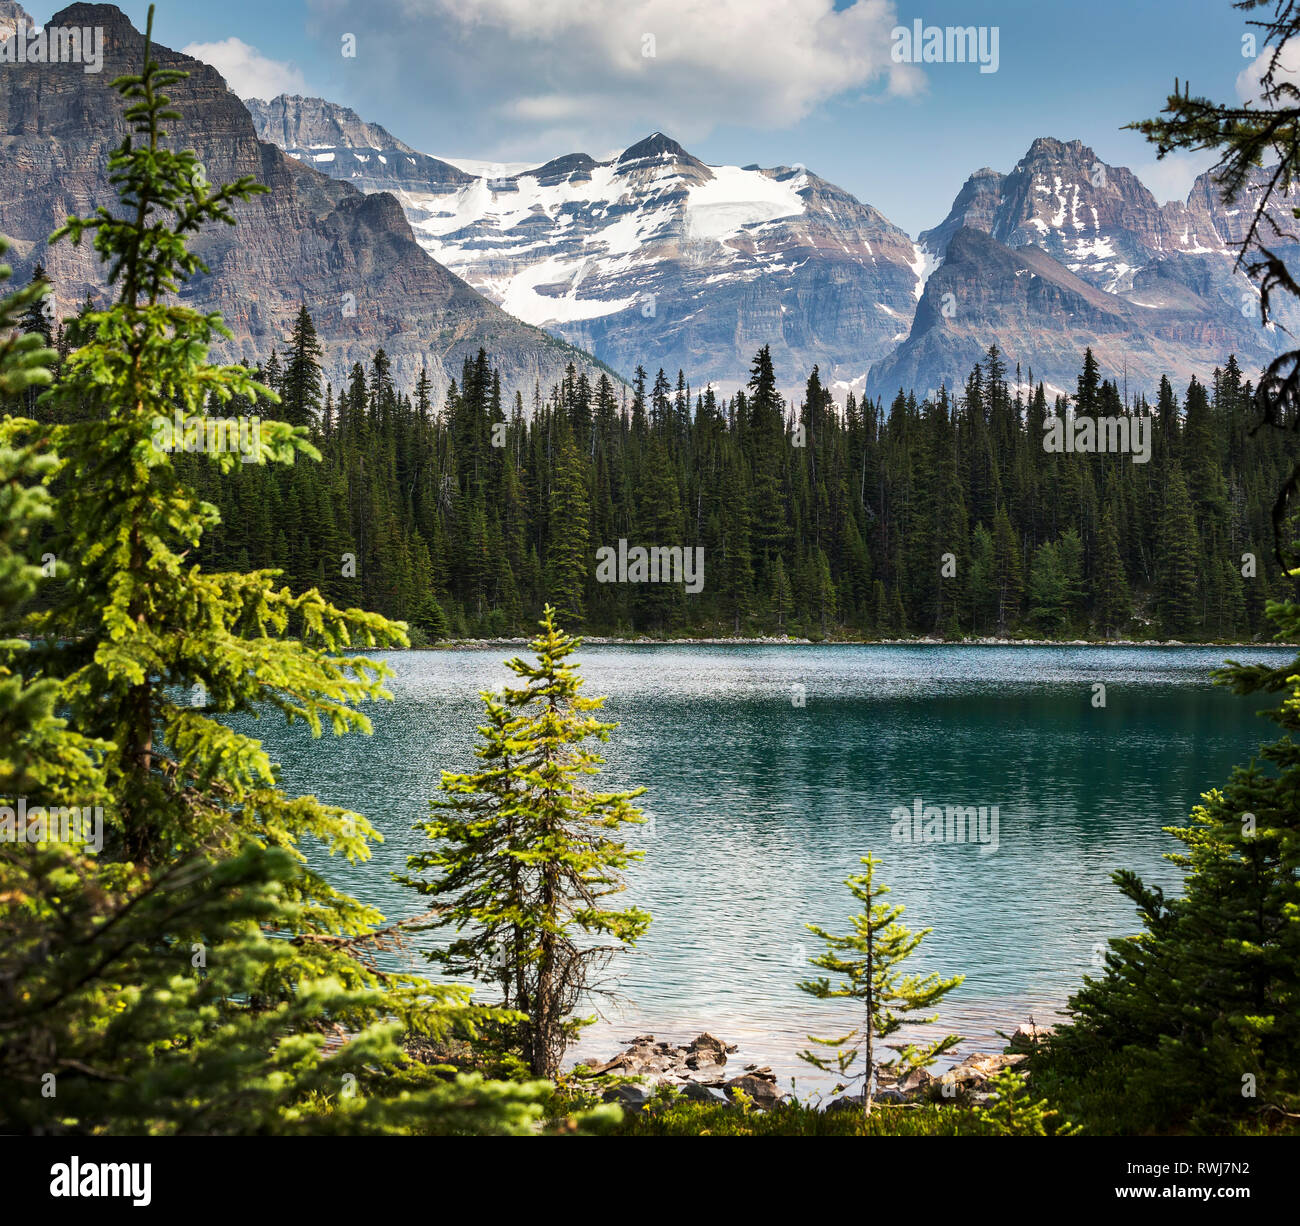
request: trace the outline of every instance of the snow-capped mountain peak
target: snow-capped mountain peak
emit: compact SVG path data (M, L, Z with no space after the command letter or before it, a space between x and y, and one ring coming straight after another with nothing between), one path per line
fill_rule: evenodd
M627 376L639 363L730 387L745 383L754 350L770 344L783 387L795 387L816 363L827 386L892 396L900 384L917 389L958 384L991 343L1053 385L1070 386L1084 345L1092 346L1110 375L1131 371L1136 382L1161 373L1202 375L1235 350L1244 364L1267 358L1274 341L1258 325L1258 297L1232 262L1252 207L1249 198L1227 207L1206 175L1186 201L1160 205L1130 170L1107 164L1082 141L1038 138L1009 172L979 169L962 186L946 219L914 241L870 206L803 167L707 164L660 131L603 160L578 151L530 166L415 154L383 130L313 99L249 103L260 130L301 159L369 191L393 191L425 250L508 312L590 351ZM1279 225L1287 221L1288 200L1279 203Z
M323 111L310 111L316 130L285 128L282 103L264 129L294 155L368 190L394 191L422 247L510 313L591 349L617 368L689 365L693 379L743 383L754 349L769 342L783 378L799 380L816 361L831 379L860 380L872 359L886 353L905 333L932 262L879 213L804 168L706 165L664 132L654 132L605 161L577 151L534 166L441 157L420 165L390 158L396 171L377 161L378 148L321 148L318 138L345 131ZM832 285L837 297L834 311L810 311L810 305Z

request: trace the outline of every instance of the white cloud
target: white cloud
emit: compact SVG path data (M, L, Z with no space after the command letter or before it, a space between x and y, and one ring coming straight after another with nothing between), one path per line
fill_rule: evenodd
M919 94L926 86L921 67L892 63L890 34L898 22L892 0L859 0L839 10L831 0L363 0L314 0L312 7L331 29L358 29L357 69L364 74L366 62L385 65L386 80L421 80L480 116L485 130L493 123L535 146L594 149L660 129L687 142L719 126L782 127L798 123L822 104L841 96ZM378 94L386 87L371 76L366 85Z
M303 73L291 63L273 60L263 55L254 47L235 37L230 37L221 41L205 43L190 43L181 49L183 53L210 64L222 74L231 90L242 99L252 98L271 99L282 93L297 94L309 93Z
M1135 167L1134 172L1140 180L1162 204L1171 200L1185 201L1197 177L1218 163L1219 154L1210 150L1189 153L1173 152L1161 159Z
M1275 47L1266 47L1236 78L1236 90L1241 102L1261 103L1261 79L1274 59ZM1300 46L1292 41L1283 44L1274 77L1275 85L1285 81L1300 88Z

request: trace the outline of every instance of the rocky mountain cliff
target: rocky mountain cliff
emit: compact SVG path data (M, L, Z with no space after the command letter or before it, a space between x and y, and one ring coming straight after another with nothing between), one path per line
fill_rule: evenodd
M928 283L908 339L872 369L866 386L874 394L891 397L900 387L926 389L967 371L975 344L997 343L1009 360L1061 390L1073 390L1082 347L1091 345L1106 375L1149 393L1162 372L1181 382L1194 373L1204 378L1232 352L1248 372L1269 360L1281 346L1285 333L1260 327L1257 291L1235 265L1238 243L1253 207L1250 198L1225 206L1208 173L1198 179L1187 201L1161 205L1128 169L1106 165L1083 143L1040 138L1008 175L984 168L967 179L945 221L919 236L920 248L943 263ZM1280 322L1289 328L1300 321L1295 306L1283 302ZM1277 201L1278 220L1293 202Z
M197 149L212 179L252 173L274 190L242 209L239 229L200 240L213 274L186 288L192 300L221 308L237 335L230 356L258 359L283 338L300 301L314 311L335 382L383 343L406 384L425 362L440 383L480 344L493 354L510 389L550 383L570 359L594 374L586 349L625 377L640 363L732 390L746 381L753 352L769 344L783 388L796 389L815 363L839 394L852 387L891 399L900 385L921 392L959 381L990 344L1055 389L1072 390L1084 346L1095 350L1106 374L1149 393L1160 375L1204 377L1232 352L1250 374L1281 348L1286 333L1258 325L1258 294L1233 262L1258 189L1227 207L1207 174L1185 200L1161 205L1128 169L1106 165L1082 142L1038 139L1009 173L980 169L966 181L945 220L914 241L873 208L803 167L708 166L660 132L603 161L575 152L535 166L506 166L429 156L352 111L320 99L284 96L241 104L213 69L164 49L159 55L195 74L175 93L185 117L176 139ZM8 190L0 194L0 229L15 236L20 278L40 258L50 268L65 312L101 282L91 254L43 244L66 215L113 201L102 168L123 127L108 81L137 64L141 37L113 6L76 5L51 20L106 27L106 71L89 76L73 65L22 65L0 81L0 141ZM1276 202L1272 215L1285 228L1299 193ZM1300 331L1300 308L1283 302L1282 326ZM21 9L0 0L0 21Z
M550 384L572 359L594 374L596 363L547 333L508 316L421 249L396 198L339 182L259 139L248 111L213 68L158 45L159 62L189 70L190 77L170 91L183 117L172 126L171 140L195 150L213 182L251 174L272 190L237 209L239 225L205 230L195 245L212 272L185 285L184 300L221 311L236 337L220 348L222 359L255 362L284 340L300 303L307 303L323 340L328 378L341 383L354 362L367 363L380 344L390 353L395 379L408 387L425 365L438 386L458 374L462 357L484 346L500 366L506 388L520 388L530 402L535 381ZM45 239L70 213L87 214L117 201L105 174L109 154L125 133L120 100L108 85L116 76L140 68L143 38L116 6L76 4L51 17L49 25L102 26L106 58L102 73L86 74L79 65L23 63L0 72L0 230L15 240L12 263L20 283L40 260L53 280L60 312L74 312L88 290L97 297L104 291L100 267L90 247L48 246ZM370 131L358 121L344 130L353 135Z
M1050 393L1073 392L1083 350L1091 346L1105 376L1149 394L1164 373L1181 380L1195 373L1204 378L1233 351L1247 370L1266 361L1272 350L1260 343L1267 333L1227 315L1168 275L1160 263L1136 273L1132 297L1102 291L1033 244L1010 248L975 227L961 227L949 238L943 263L928 280L909 339L869 375L868 392L890 399L901 387L923 395L942 386L961 389L971 368L995 342L1012 373L1019 364L1024 383L1044 381Z
M424 191L430 183L445 191L453 191L476 182L475 177L450 164L414 150L378 125L365 122L353 110L315 98L281 95L269 102L256 99L244 100L259 138L277 145L298 160L334 178L348 182L365 193L408 188Z

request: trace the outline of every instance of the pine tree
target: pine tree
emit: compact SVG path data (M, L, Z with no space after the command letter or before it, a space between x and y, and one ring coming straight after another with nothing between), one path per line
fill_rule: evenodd
M433 642L450 637L450 626L445 613L435 596L431 592L424 599L415 623Z
M0 801L11 804L20 796L65 793L92 795L98 791L97 755L103 747L73 733L56 713L60 693L54 680L24 680L21 665L30 645L23 639L6 637L25 628L19 621L20 610L36 591L46 571L29 560L38 529L54 516L49 494L42 482L56 469L56 461L20 439L35 423L8 418L0 423ZM28 286L0 300L0 399L50 384L49 366L55 357L40 333L21 331L18 322L48 295L48 282L35 277ZM11 276L11 267L0 262L0 286ZM9 241L0 235L0 256L8 249Z
M771 604L772 612L778 629L784 629L785 621L793 606L793 594L782 557L778 554L773 569Z
M984 1135L1005 1136L1075 1136L1081 1129L1060 1118L1060 1113L1050 1108L1046 1100L1034 1098L1024 1074L1013 1068L1005 1068L988 1082L992 1096L988 1102L975 1108L974 1117L983 1126Z
M1068 622L1073 623L1082 618L1087 595L1084 583L1084 564L1085 552L1083 542L1077 530L1069 526L1060 535L1056 543L1062 571L1066 618Z
M401 938L375 911L336 891L307 864L299 843L310 837L351 858L364 857L372 830L361 815L282 791L262 744L226 723L227 717L276 709L316 731L369 728L358 703L384 696L382 667L341 653L352 643L379 646L402 642L402 628L371 614L333 610L315 591L294 598L267 574L213 573L185 560L214 518L178 477L172 455L155 447L155 418L265 392L242 368L212 366L205 357L221 321L174 303L181 280L205 269L186 241L205 222L234 222L232 206L258 190L250 180L210 188L192 154L165 146L159 124L172 113L163 90L186 75L152 60L152 8L141 74L117 79L131 131L108 162L124 206L69 221L57 237L92 238L117 293L114 303L83 318L83 341L49 400L71 424L52 429L59 483L57 553L70 569L66 600L33 624L47 638L30 656L59 689L72 728L102 744L105 842L95 866L45 860L26 863L16 903L19 932L6 950L4 1034L28 1033L39 1017L59 1067L71 1070L54 1099L42 1094L33 1052L20 1052L21 1116L46 1131L251 1131L523 1130L537 1117L537 1087L491 1087L472 1077L449 1082L405 1057L397 1043L404 1031L441 1037L486 1015L468 1005L468 991L377 969L373 947ZM264 461L311 450L289 425L264 421L257 450ZM338 1053L325 1056L323 1034L339 1027L351 1036ZM238 456L223 451L211 457L222 471L238 466ZM339 1097L345 1076L356 1079L357 1096Z
M293 425L316 428L322 409L321 396L322 374L320 362L322 349L311 317L305 304L300 306L289 343L288 359L280 386L283 419Z
M579 626L585 615L585 593L590 566L589 539L590 504L582 458L571 436L566 433L562 441L550 502L551 543L548 558L550 600L566 623Z
M893 591L892 604L890 611L890 628L895 634L904 635L908 632L908 624L906 611L902 598L901 588L895 586Z
M1064 619L1064 578L1057 549L1053 543L1047 541L1036 550L1032 560L1028 589L1030 605L1029 617L1048 633L1058 628Z
M874 617L873 615L874 629L877 637L885 637L892 628L890 607L887 598L885 585L882 580L877 579L873 585Z
M892 1046L896 1054L889 1060L880 1059L880 1047L905 1024L916 1025L935 1021L934 1016L917 1018L910 1015L929 1009L965 980L963 975L945 979L933 974L923 977L904 973L903 965L931 929L913 933L898 921L905 908L880 901L891 889L876 882L875 871L882 861L868 853L861 861L866 873L850 877L845 884L864 909L851 917L852 931L840 937L812 923L805 926L825 943L827 951L809 961L834 976L799 982L799 988L819 999L850 999L859 1002L864 1013L861 1024L844 1036L826 1039L808 1036L829 1054L807 1049L799 1056L820 1069L845 1077L862 1054L862 1070L864 1114L871 1114L877 1070L886 1068L902 1077L912 1070L925 1067L962 1040L952 1034L925 1045Z
M753 570L750 543L750 522L748 492L736 458L725 468L723 483L723 563L721 579L724 593L723 609L731 618L735 635L741 634L742 623L749 615L752 605ZM783 574L780 579L774 578L774 586L784 579ZM780 616L784 614L783 604Z
M818 549L811 564L812 586L812 612L819 624L821 634L825 636L835 621L837 614L837 592L832 578L828 559L824 551Z
M1131 614L1129 590L1120 556L1112 508L1108 505L1103 513L1098 544L1098 565L1095 580L1097 626L1106 637L1125 626Z
M1020 544L1013 529L1005 506L1000 506L996 513L994 523L994 566L998 593L997 622L999 632L1005 632L1019 617L1023 592L1021 575Z
M1076 412L1080 415L1096 415L1100 408L1100 397L1099 392L1100 376L1099 367L1090 347L1085 352L1082 372L1077 381Z
M639 542L645 547L674 547L684 543L681 506L677 477L668 451L657 435L652 435L646 450L646 461L636 499L636 529ZM684 597L681 585L660 582L640 584L635 591L635 605L644 624L663 633L678 623L684 612Z
M972 627L978 634L996 620L999 596L995 564L993 537L981 522L976 525L972 538L968 597Z
M1198 592L1203 567L1192 504L1181 469L1176 464L1169 477L1160 524L1157 610L1166 633L1176 637L1191 633L1199 621L1197 614L1199 607Z
M784 403L779 393L769 345L765 345L755 357L748 386L746 438L750 451L751 491L752 505L751 520L756 554L761 557L775 557L785 544L786 527L782 509L784 501L781 485L782 453L787 450L783 417Z
M583 742L608 739L613 726L594 718L605 699L582 697L578 666L568 660L581 643L558 629L556 612L548 606L531 648L537 659L514 658L505 665L524 684L482 694L487 722L480 729L485 739L474 751L484 764L478 772L443 774L444 799L431 802L435 817L421 827L435 845L408 858L408 868L434 877L402 877L438 908L430 928L454 930L450 944L425 955L452 973L499 986L504 1006L524 1015L514 1036L525 1063L536 1076L554 1077L566 1050L586 1021L574 1016L588 992L599 990L598 973L616 953L634 944L651 922L648 913L633 907L613 911L606 900L624 889L623 871L643 854L620 841L624 826L644 820L630 802L645 790L609 793L588 790L583 778L597 773L603 759Z

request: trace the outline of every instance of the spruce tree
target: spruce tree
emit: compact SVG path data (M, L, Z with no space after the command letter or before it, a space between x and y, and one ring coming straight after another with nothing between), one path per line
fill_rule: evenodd
M779 554L772 569L772 588L770 605L777 629L784 630L786 620L790 613L793 603L793 592L786 572L783 558Z
M800 989L819 999L846 999L858 1002L863 1014L861 1023L845 1035L832 1038L808 1037L821 1048L802 1051L800 1057L821 1070L844 1077L862 1055L863 1114L871 1114L878 1069L887 1069L900 1077L915 1069L925 1067L962 1040L951 1034L927 1044L890 1045L895 1055L882 1060L881 1047L905 1024L915 1025L933 1022L935 1017L912 1017L916 1013L928 1010L965 979L961 975L945 979L933 973L923 977L905 972L904 964L931 929L912 932L899 921L905 907L881 901L891 888L876 881L875 873L881 861L869 853L860 860L867 871L850 877L845 884L864 909L851 917L852 931L840 936L811 923L805 926L825 943L827 949L809 962L831 974L799 983Z
M873 628L877 638L882 638L888 635L892 627L891 622L891 610L887 599L885 585L882 580L876 579L873 585L873 601L874 605Z
M1261 749L1261 761L1235 770L1225 786L1206 793L1185 826L1165 828L1184 848L1165 857L1185 872L1181 897L1170 898L1129 870L1118 871L1113 879L1138 912L1142 933L1110 941L1103 974L1086 982L1068 1003L1072 1024L1057 1034L1049 1064L1064 1071L1067 1095L1072 1081L1107 1081L1103 1071L1119 1061L1132 1106L1126 1126L1139 1130L1175 1122L1218 1131L1231 1121L1253 1116L1256 1127L1276 1124L1300 1111L1300 812L1294 800L1300 788L1300 660L1281 667L1229 663L1217 678L1240 694L1279 693L1283 700L1265 714L1285 735ZM1300 639L1300 604L1272 603L1269 614L1284 642Z
M504 1006L524 1015L512 1038L528 1068L537 1076L554 1077L566 1050L588 1020L574 1016L590 993L602 990L599 975L616 954L636 943L651 919L640 908L611 909L609 900L625 888L623 871L643 854L622 842L625 826L644 821L631 802L644 791L600 792L587 788L585 778L597 773L604 759L584 742L608 740L613 725L595 718L605 699L582 697L578 666L569 659L581 643L558 628L556 611L548 606L531 647L536 659L512 658L505 665L523 684L482 693L486 719L476 751L483 769L465 773L443 772L443 798L431 802L434 818L420 827L434 845L408 858L411 874L398 879L424 896L433 908L429 930L451 929L449 942L425 955L451 973L498 986Z
M637 495L636 520L637 542L646 548L686 546L682 525L681 502L675 468L667 449L657 435L652 435L646 453L646 461ZM668 582L640 584L635 590L635 605L646 626L662 633L669 630L679 622L684 610L683 586Z
M431 640L436 641L450 637L450 625L443 609L434 595L430 592L424 599L415 623Z
M1097 626L1106 638L1123 628L1131 614L1129 591L1121 559L1112 509L1108 504L1103 513L1098 544L1098 563L1094 582Z
M100 788L96 761L103 746L73 733L56 713L60 693L54 680L24 678L28 641L11 636L25 629L20 612L36 591L46 571L30 557L40 528L54 516L50 495L42 483L56 469L57 460L22 438L34 429L34 422L6 417L0 424L0 802L11 804L20 796L64 793L66 805L69 795L94 796ZM51 383L49 367L55 357L39 332L23 332L18 325L48 295L48 282L36 277L28 286L0 300L0 398L16 396ZM0 262L0 286L12 275L10 266ZM9 241L0 235L0 257L8 249Z
M967 589L972 629L978 634L983 632L996 618L999 595L995 565L993 536L981 522L972 533L970 573Z
M997 613L997 626L999 633L1005 633L1019 618L1023 592L1020 543L1012 526L1005 505L997 509L994 522L994 567L998 594Z
M750 518L747 489L737 456L725 468L723 482L723 507L722 562L720 579L724 594L723 612L730 617L734 634L739 635L752 606L753 569L750 542ZM782 574L774 577L774 591L785 578ZM777 616L784 616L784 606Z
M1036 550L1032 560L1028 590L1030 605L1029 616L1050 635L1059 630L1065 622L1068 602L1066 576L1056 544L1048 541Z
M587 580L591 567L589 536L590 503L582 457L571 434L565 430L560 445L560 453L550 498L550 519L552 535L549 558L549 599L567 625L579 626L585 617Z
M281 382L281 411L283 419L293 425L316 428L322 411L321 393L322 375L320 362L322 350L313 322L305 304L302 304L296 317L288 348L288 358Z
M1169 476L1160 523L1158 570L1159 591L1157 609L1166 634L1176 637L1191 634L1200 622L1198 592L1202 579L1203 566L1192 504L1181 468L1176 464Z

